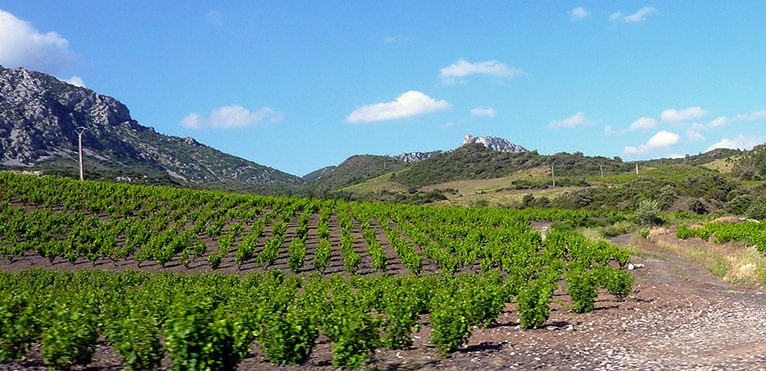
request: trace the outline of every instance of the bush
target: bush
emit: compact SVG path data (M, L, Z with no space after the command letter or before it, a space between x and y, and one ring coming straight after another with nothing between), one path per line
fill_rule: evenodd
M699 199L694 199L690 201L688 205L688 209L692 212L699 215L707 213L708 211L707 207L703 201Z
M122 363L127 370L145 370L154 369L160 366L164 354L160 338L160 331L157 319L152 314L137 310L131 312L124 318L113 318L109 320L109 325L106 330L106 335L109 343L122 358Z
M645 239L649 237L651 231L650 228L645 228L647 227L640 229L640 236Z
M430 336L431 343L437 347L443 356L447 357L456 350L466 343L471 334L470 324L462 305L454 295L446 294L435 296L435 298L440 305L435 305L431 311L431 325L433 329Z
M269 361L276 364L296 364L303 363L309 356L315 345L315 341L318 336L318 330L312 317L294 306L290 306L284 314L276 313L264 322L258 340Z
M318 245L315 249L315 255L313 261L314 268L321 271L325 270L329 263L331 255L331 247L330 243L328 239L321 239Z
M624 300L632 291L635 278L631 272L625 270L609 267L602 267L597 274L600 284L607 289L610 294L615 296L618 301Z
M578 313L582 313L591 312L594 308L594 304L599 288L598 282L591 272L579 269L568 271L565 276L568 287L567 291L573 303L573 310Z
M726 205L726 210L731 213L735 215L744 216L753 202L753 197L747 194L739 195L730 200Z
M304 264L304 260L306 253L306 245L305 240L298 238L294 238L288 247L288 265L294 272L298 272L302 268Z
M208 263L211 267L213 269L217 269L220 265L222 261L222 258L220 254L216 251L217 252L212 252L208 257Z
M753 201L745 213L745 216L748 218L758 220L766 220L766 201L759 199L760 200Z
M555 280L545 277L541 277L522 288L518 294L518 307L520 319L520 326L524 329L535 329L539 327L547 321L550 315L550 304L555 288Z
M636 216L638 224L650 225L657 224L661 221L659 217L660 210L657 201L653 200L641 200L636 209Z
M403 292L399 292L397 297L390 300L387 304L384 310L386 318L382 326L382 331L381 340L383 346L389 349L404 349L412 344L411 336L418 319L419 306L418 300L414 295Z
M199 295L188 297L178 296L169 311L164 328L166 347L173 362L171 370L234 370L241 360L244 351L236 346L249 347L249 344L242 344L235 336L235 325L234 320L227 312L225 307L214 302L210 297Z
M502 282L492 282L488 280L469 285L470 289L464 288L460 290L466 315L470 325L477 325L478 327L485 328L490 324L495 321L502 311L505 303L501 290L502 286Z
M36 309L32 302L25 297L11 292L7 297L0 296L0 363L23 359L27 353L31 345L39 336L39 327L35 318L37 316Z
M51 368L63 370L68 370L77 365L86 365L90 363L95 350L99 334L97 329L98 321L98 315L86 303L68 303L59 305L51 312L51 317L44 323L47 327L42 330L40 341L40 349L46 365Z
M380 320L372 317L370 313L360 310L353 310L345 311L345 323L338 335L338 339L333 349L333 357L332 362L333 366L353 369L357 369L370 361L375 350L380 344Z

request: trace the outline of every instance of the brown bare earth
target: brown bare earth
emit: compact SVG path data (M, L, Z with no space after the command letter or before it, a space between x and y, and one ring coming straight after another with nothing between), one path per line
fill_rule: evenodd
M653 234L648 240L627 236L615 238L613 243L639 245L642 253L631 261L644 266L635 270L636 282L633 294L620 303L604 292L599 295L595 311L585 314L577 314L570 311L567 297L562 290L554 297L550 319L542 329L527 331L520 330L514 306L509 304L496 323L487 329L475 329L468 343L449 358L443 358L429 342L428 318L423 318L424 326L413 335L414 345L408 350L379 350L366 369L441 370L560 369L605 370L622 369L665 369L766 370L766 292L762 289L738 288L723 282L698 265L684 258L661 252L657 247L657 240L674 236ZM256 344L250 356L241 363L240 370L331 370L332 344L322 337L305 365L277 366L268 363ZM116 370L121 368L118 356L108 347L100 345L88 370ZM60 269L71 269L78 266L63 262L55 262L51 265L47 260L26 256L13 263L3 262L3 269L19 269L31 266L47 266ZM8 370L44 369L39 352L33 348L28 361L0 366ZM112 262L98 263L98 268L109 268ZM676 240L675 243L693 244L702 242ZM222 270L238 272L235 265ZM126 263L116 269L135 268ZM92 263L80 263L82 267L91 267ZM147 264L145 269L160 269Z

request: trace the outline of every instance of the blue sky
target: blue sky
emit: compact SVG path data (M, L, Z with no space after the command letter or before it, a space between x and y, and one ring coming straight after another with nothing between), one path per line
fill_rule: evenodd
M748 149L766 141L766 29L763 25L766 1L683 1L661 2L621 1L226 1L12 1L0 0L0 65L39 70L117 98L129 107L134 119L165 134L192 138L221 150L299 176L357 154L396 154L413 151L449 150L460 145L465 135L502 137L540 153L575 152L632 160L697 154L716 147Z

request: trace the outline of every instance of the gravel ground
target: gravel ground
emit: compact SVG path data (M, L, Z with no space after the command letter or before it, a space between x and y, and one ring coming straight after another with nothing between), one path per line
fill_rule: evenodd
M512 311L507 314L508 319L493 329L476 330L467 349L454 355L452 359L440 360L423 368L452 370L467 369L575 369L598 370L634 369L757 370L766 370L766 294L763 290L738 288L724 283L695 263L683 258L658 252L651 243L644 243L645 257L635 257L632 262L645 265L635 271L637 278L633 295L622 302L616 302L607 295L600 295L594 312L581 315L570 312L563 295L554 299L554 308L547 326L537 331L522 331L516 326L517 320Z

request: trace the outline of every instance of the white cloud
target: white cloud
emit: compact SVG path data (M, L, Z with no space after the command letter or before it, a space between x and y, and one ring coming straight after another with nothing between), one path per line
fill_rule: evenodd
M479 107L471 110L471 114L474 116L481 116L493 118L496 116L496 112L493 108L489 108Z
M210 117L206 118L197 113L191 113L181 120L181 125L188 128L195 129L211 128L216 129L223 129L245 127L257 125L266 126L283 120L284 114L275 111L268 107L261 108L259 111L252 112L238 105L232 105L217 108L211 111Z
M80 87L85 87L84 82L79 76L73 76L68 79L62 80L70 84Z
M55 32L41 33L34 28L29 22L16 18L13 14L0 10L0 65L7 67L23 67L48 73L55 74L74 61L74 54L68 50L69 44L67 40Z
M632 123L629 128L628 131L632 131L644 129L653 128L657 126L658 124L656 120L652 118L642 117Z
M624 13L620 12L616 12L612 14L611 14L609 18L609 20L614 21L618 20L624 17Z
M585 118L583 112L577 112L576 114L568 118L562 120L558 120L551 121L548 125L549 128L557 128L555 127L564 128L572 128L584 126L588 126L593 124L593 122Z
M384 38L384 42L389 43L393 43L406 42L411 40L411 36L401 35L398 35L394 36L388 36Z
M698 107L690 107L679 111L675 109L669 109L665 110L661 113L661 117L662 121L674 123L675 122L682 122L691 120L702 117L708 113L704 110L702 108L697 106Z
M449 109L452 106L447 102L443 100L436 100L418 91L407 91L399 96L392 102L377 103L363 106L353 111L347 118L347 122L352 123L371 122L407 118L415 116Z
M649 139L647 146L652 149L657 148L662 148L671 146L676 145L679 141L679 136L674 133L666 131L660 131Z
M617 131L613 130L611 126L606 126L605 131L606 135L621 135L638 130L654 128L654 127L658 126L658 122L655 119L646 117L641 117L633 122L627 129Z
M642 154L651 150L667 148L678 144L680 137L674 133L666 131L660 131L650 138L647 143L637 147L629 146L624 147L623 153L628 154Z
M766 110L764 111L760 111L748 114L740 114L735 117L735 120L740 121L758 121L766 119Z
M728 122L729 120L724 115L713 120L705 126L708 128L716 128L725 126Z
M698 131L691 129L687 131L687 138L691 141L700 141L705 139L703 135Z
M518 75L523 72L519 69L515 68L494 60L472 63L464 59L459 59L456 63L440 69L440 78L447 83L455 83L456 79L475 74L488 75L500 78L510 78Z
M213 10L207 13L205 17L205 21L209 24L220 27L224 25L224 21L223 14L217 11Z
M707 151L720 148L737 149L748 150L752 149L756 145L763 143L766 138L762 137L750 136L739 135L738 137L733 139L725 138L714 144L709 147Z
M645 21L647 16L659 11L655 8L651 7L645 7L640 9L634 13L627 15L621 12L615 12L608 18L612 21L619 21L628 23L639 22Z
M644 21L648 15L652 14L657 12L657 9L650 7L645 7L632 14L625 17L624 20L627 22L637 22Z
M695 122L690 125L690 130L695 131L700 131L709 130L722 127L726 125L730 121L726 116L721 116L705 124Z
M591 12L586 9L583 7L578 7L571 10L570 14L572 18L572 20L578 20L586 18L591 15Z
M634 154L640 154L645 153L647 149L646 146L632 147L634 146L625 146L623 150L623 154L629 154L627 155Z
M623 152L623 154L631 155L636 154L641 154L646 153L648 149L646 145L642 145L637 147L629 146L624 147Z

